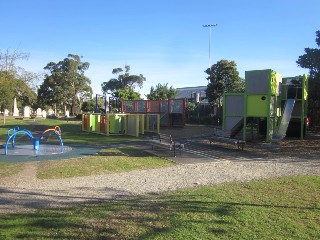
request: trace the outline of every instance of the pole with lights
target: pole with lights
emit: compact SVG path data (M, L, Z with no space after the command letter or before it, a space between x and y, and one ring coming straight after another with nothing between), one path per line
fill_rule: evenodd
M207 25L201 25L204 27L208 27L209 29L209 69L211 66L211 28L213 27L215 27L219 24L209 24Z

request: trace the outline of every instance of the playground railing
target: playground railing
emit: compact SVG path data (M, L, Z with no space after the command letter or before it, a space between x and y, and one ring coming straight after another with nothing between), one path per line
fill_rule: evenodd
M177 150L180 150L180 154L181 156L181 151L184 147L184 144L180 143L181 142L174 141L171 135L161 134L159 134L152 137L151 146L152 144L152 150L156 150L157 147L161 147L162 148L170 150L168 151L173 151L173 157L176 157L176 154Z

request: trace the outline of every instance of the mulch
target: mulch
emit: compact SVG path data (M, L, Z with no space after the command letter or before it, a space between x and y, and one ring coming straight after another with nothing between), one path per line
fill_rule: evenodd
M308 130L304 139L296 138L286 138L278 143L267 143L263 140L247 141L244 151L238 151L236 147L236 146L226 143L217 142L213 144L213 147L218 150L229 152L237 151L243 156L248 157L274 158L285 158L308 159L320 159L320 129L316 128ZM205 145L209 146L208 135L213 134L214 128L213 126L197 125L187 125L183 128L173 128L161 129L161 133L170 134L175 139L179 139L179 141L191 141L200 142Z

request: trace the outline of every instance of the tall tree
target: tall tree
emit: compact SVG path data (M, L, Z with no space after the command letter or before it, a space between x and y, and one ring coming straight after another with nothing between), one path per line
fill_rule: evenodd
M130 100L137 100L141 99L141 96L139 92L135 92L132 88L123 88L125 89L121 89L117 91L117 97L118 95L119 99Z
M16 49L11 51L8 48L5 52L0 50L0 97L1 95L0 101L1 109L8 108L8 109L12 108L13 103L13 99L16 97L18 100L19 105L31 105L35 103L35 91L36 82L40 75L35 73L29 72L22 68L17 65L17 61L22 60L26 60L30 57L28 53L22 52Z
M308 94L308 102L309 114L311 118L311 123L318 125L319 123L320 113L319 108L320 110L320 31L316 31L316 43L318 48L305 48L305 53L298 58L297 62L298 66L304 68L309 69L309 73Z
M68 57L57 63L52 62L48 63L44 69L49 71L49 73L45 75L45 78L43 83L40 87L38 91L38 99L40 104L45 105L59 106L63 105L66 111L66 106L71 106L71 114L74 114L80 111L81 106L81 99L86 97L92 94L92 90L90 86L91 82L89 78L85 76L85 72L89 67L90 64L87 62L81 62L81 57L73 54L69 54Z
M217 107L218 116L220 116L221 110L221 102L224 92L244 92L244 81L240 78L235 61L220 60L205 71L208 75L207 79L209 82L207 86L206 93L209 102L213 105Z
M174 98L177 96L178 92L176 89L171 86L170 87L169 89L168 84L169 83L167 83L163 85L159 83L160 84L157 84L155 88L152 86L148 95L147 93L147 99L152 100L160 100L160 99L164 100Z
M140 99L140 95L139 93L134 91L136 86L137 87L142 88L143 84L143 83L146 79L142 74L136 75L131 75L130 72L130 66L126 65L124 70L121 68L117 68L113 69L112 74L114 74L116 78L113 78L108 81L101 84L102 90L105 93L112 95L113 97L120 98L120 100L125 99L129 96L132 99Z

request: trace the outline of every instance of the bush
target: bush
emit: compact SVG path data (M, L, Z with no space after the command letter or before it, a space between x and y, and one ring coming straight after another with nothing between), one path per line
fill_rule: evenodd
M82 114L77 114L76 117L77 120L82 120Z

